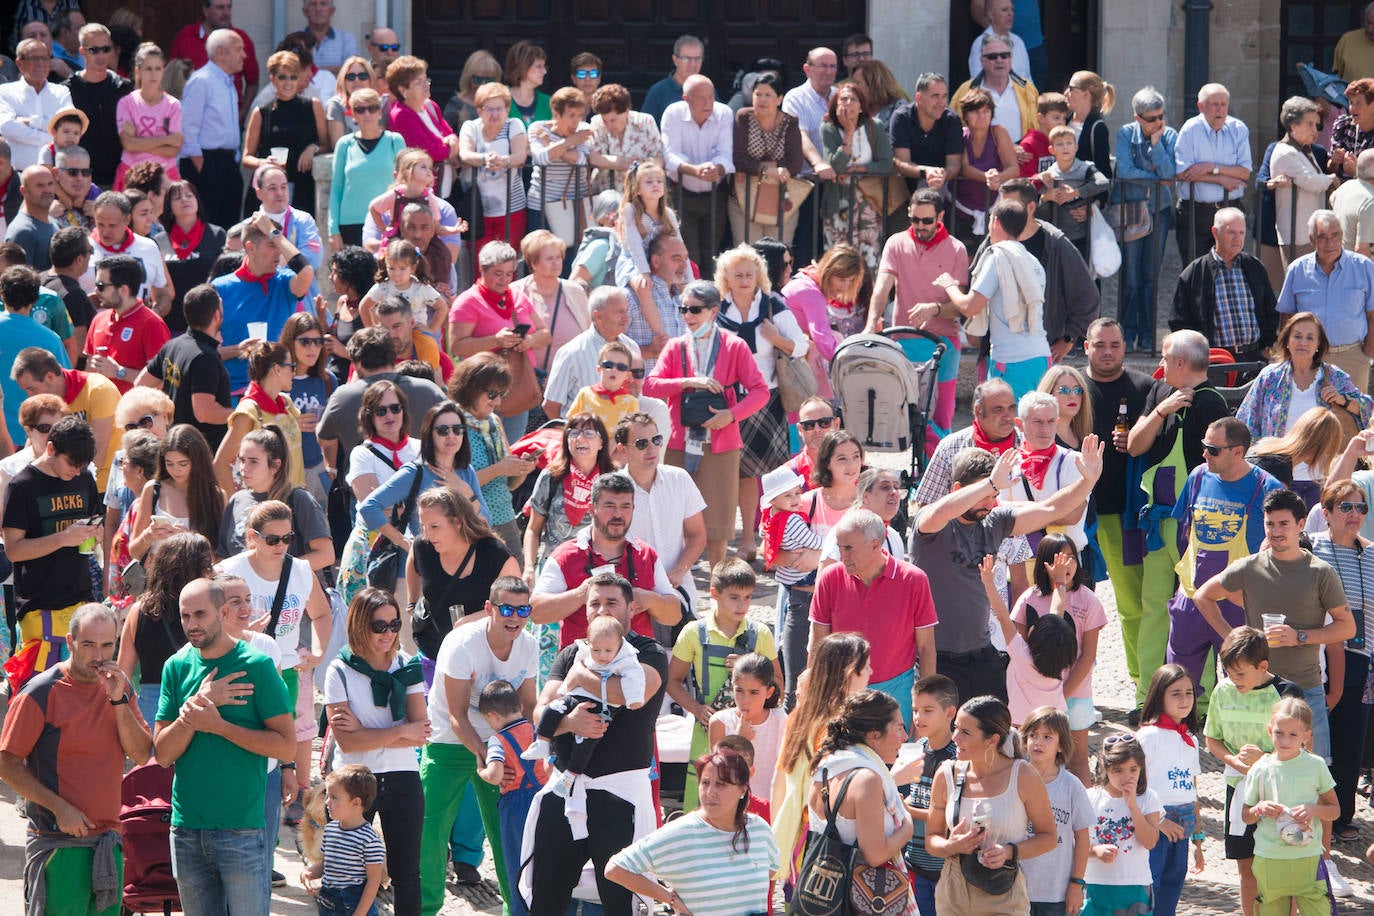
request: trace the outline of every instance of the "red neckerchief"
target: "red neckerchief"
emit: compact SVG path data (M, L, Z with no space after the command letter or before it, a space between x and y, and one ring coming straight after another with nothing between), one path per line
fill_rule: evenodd
M1196 742L1185 724L1174 720L1169 715L1161 713L1154 724L1159 728L1163 730L1168 730L1177 732L1186 744L1190 747L1197 747Z
M565 515L573 527L579 526L590 508L592 483L597 475L595 470L591 475L584 475L570 460L562 482Z
M169 231L169 241L178 260L186 260L195 252L202 240L205 230L205 223L198 218L189 233L184 231L174 222Z
M786 511L779 511L770 507L764 512L761 528L764 535L764 555L765 569L772 569L776 557L779 552L789 517L795 515L802 518L801 513Z
M1058 452L1057 446L1052 443L1048 448L1038 450L1034 450L1023 445L1021 452L1021 469L1024 477L1034 489L1039 490L1043 489L1047 473L1052 462Z
M995 456L999 456L1005 451L1015 446L1015 434L1013 433L1004 439L994 442L987 437L976 419L972 422L973 445L990 452Z
M812 489L811 476L814 465L813 458L803 449L789 463L793 470L803 478L803 492Z
M402 467L404 463L400 453L408 444L409 440L404 436L400 439L394 441L385 439L379 435L374 435L368 440L379 445L390 451L394 468L398 469Z
M593 394L614 404L617 397L624 396L633 396L627 383L620 388L614 391L610 391L599 384L594 384L590 386Z
M76 370L64 369L62 371L65 384L64 400L69 404L74 401L77 396L86 384L88 373Z
M930 241L924 241L916 234L914 226L908 228L908 232L914 242L924 250L928 252L934 247L942 242L949 237L948 231L942 223L937 223L937 228L935 233Z
M506 294L498 294L486 287L482 280L478 279L474 285L485 303L501 318L506 321L510 321L513 315L514 307L514 297L508 287Z
M116 254L123 253L131 247L136 237L132 229L126 228L125 236L122 242L113 246L106 246L100 241L97 233L92 233L91 240L109 253Z
M244 281L258 283L262 285L265 296L268 291L268 287L270 282L276 274L275 270L267 274L261 275L254 274L250 269L246 259L234 273L235 277Z
M0 202L3 202L7 198L12 185L16 177L16 175L12 170L10 175L6 180L0 190Z
M271 396L255 382L250 382L243 398L256 404L265 412L274 415L282 414L287 412L287 403L285 397L280 395L275 398Z

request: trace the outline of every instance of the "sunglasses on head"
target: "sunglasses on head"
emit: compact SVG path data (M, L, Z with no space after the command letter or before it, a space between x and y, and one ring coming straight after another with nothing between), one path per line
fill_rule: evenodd
M1136 735L1129 733L1108 736L1103 741L1103 746L1108 747L1120 744L1133 744L1137 742Z
M688 314L697 315L709 310L709 307L701 305L684 305L679 307L679 312L682 314Z
M377 405L372 411L374 416L382 416L387 414L398 415L403 414L404 408L399 402L387 405Z
M1226 445L1214 445L1204 442L1201 443L1203 451L1208 455L1214 457L1219 456L1222 451L1232 446Z
M1344 501L1336 505L1336 509L1342 514L1350 514L1352 511L1362 515L1367 515L1369 511L1369 507L1368 503L1362 502L1358 503L1349 501Z
M804 431L809 431L818 427L824 429L828 429L836 418L834 416L807 420L800 420L798 423L799 428Z
M353 107L352 111L354 115L369 114L379 113L381 109L380 105L361 105Z
M636 450L642 451L648 448L651 443L656 447L661 447L665 441L663 434L658 434L652 437L634 439L633 444Z
M154 415L146 415L133 422L124 424L125 431L132 431L136 429L142 429L149 430L153 428L155 421Z
M324 342L324 338L321 336L313 336L311 337L297 337L295 342L306 346L317 347L321 347Z
M629 371L631 366L625 363L610 360L606 360L599 363L599 368L606 370L611 370L623 372Z
M601 73L599 69L580 69L575 72L576 79L596 79L600 78Z
M983 59L990 60L999 60L1008 59L1012 56L1010 52L993 52L991 53L985 53L981 55Z
M38 423L29 428L42 435L48 435L52 429L54 424L50 423Z
M374 46L380 51L385 52L398 52L400 49L400 43L375 44Z
M288 544L295 536L295 531L289 531L283 535L269 535L254 531L258 536L267 546L274 547L283 544Z
M345 81L348 82L369 81L369 78L366 72L350 72L345 75Z
M464 428L462 424L435 424L433 428L434 434L438 436L447 436L449 435L460 436L464 434Z
M1056 388L1056 394L1068 396L1068 395L1081 396L1084 394L1084 388L1081 386L1076 386L1061 385Z
M89 177L94 173L91 168L64 167L59 170L72 177Z
M502 617L508 618L513 616L517 616L521 618L528 618L532 612L532 608L530 604L517 605L519 606L502 603L496 606Z
M916 217L911 217L911 222L916 225L931 225L937 223L939 217Z
M381 635L388 632L393 633L399 633L403 625L400 617L389 620L384 620L374 619L369 622L369 630L374 634Z

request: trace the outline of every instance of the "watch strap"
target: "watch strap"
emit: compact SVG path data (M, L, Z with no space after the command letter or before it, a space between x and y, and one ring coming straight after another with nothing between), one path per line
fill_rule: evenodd
M127 693L117 700L113 699L109 701L111 706L117 706L128 705L130 701Z

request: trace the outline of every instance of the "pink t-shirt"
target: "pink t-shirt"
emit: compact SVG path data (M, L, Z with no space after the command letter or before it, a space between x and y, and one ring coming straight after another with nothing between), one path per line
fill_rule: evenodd
M155 105L149 105L138 90L122 97L116 105L116 121L118 129L123 133L125 124L134 124L136 137L145 138L154 138L182 132L182 115L180 102L169 94L164 94L162 100ZM155 161L170 169L176 167L176 157L165 157L146 152L133 152L125 150L122 155L122 161L129 167L145 161Z
M491 308L474 285L459 295L455 301L449 317L450 324L472 324L473 328L469 335L476 338L493 336L503 329L513 329L516 324L523 323L535 327L533 307L527 298L511 289L509 294L514 297L511 320L504 319ZM530 356L532 362L534 355L531 351Z
M916 241L909 230L890 236L884 247L878 272L892 274L896 280L897 324L908 324L907 316L910 308L919 303L946 302L949 296L943 289L934 285L933 280L947 272L962 284L967 284L969 261L966 246L949 236L928 250ZM958 339L959 325L957 319L937 317L926 322L922 329L949 338Z
M831 627L832 632L857 632L867 639L871 647L872 683L877 684L912 670L916 661L915 630L935 626L938 621L927 575L915 565L887 556L883 571L868 585L846 571L842 563L833 564L819 574L811 606L810 621Z
M1105 611L1098 597L1089 588L1081 587L1068 593L1066 612L1074 622L1078 653L1082 654L1084 634L1104 627L1107 622ZM1051 598L1040 594L1033 585L1018 598L1012 610L1012 619L1019 624L1026 623L1026 607L1029 603L1040 615L1049 614ZM1077 698L1092 698L1091 677L1087 677L1066 696Z
M1062 678L1048 678L1038 672L1032 662L1030 648L1018 633L1008 645L1007 649L1010 659L1007 671L1006 681L1009 701L1008 705L1013 725L1021 725L1032 711L1041 706L1049 706L1062 711L1067 711Z

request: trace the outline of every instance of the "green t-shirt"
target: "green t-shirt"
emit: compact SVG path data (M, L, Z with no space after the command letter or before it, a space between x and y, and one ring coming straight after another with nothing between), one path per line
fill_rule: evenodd
M1233 755L1243 746L1251 743L1267 753L1272 752L1273 746L1267 729L1273 707L1283 697L1303 698L1302 690L1282 678L1276 676L1266 685L1257 687L1246 693L1240 692L1228 678L1217 684L1212 695L1204 732L1205 736L1221 741ZM1240 782L1241 775L1228 767L1226 773L1226 785L1234 787Z
M67 307L60 296L45 287L40 287L38 300L30 312L33 319L57 334L59 338L65 341L73 335L74 329Z
M242 748L221 736L198 731L175 765L172 802L172 826L196 829L255 829L264 827L264 806L267 769L266 758ZM227 654L207 661L189 643L167 660L162 670L160 699L156 718L159 722L175 720L183 703L195 694L211 669L217 670L216 679L243 670L254 689L245 706L227 705L218 708L225 721L248 729L265 730L265 720L293 712L284 683L272 659L239 640Z
M1276 801L1288 807L1316 803L1320 795L1334 787L1334 781L1323 758L1301 750L1292 760L1281 761L1271 753L1263 757L1252 766L1246 785L1244 803L1252 807L1261 800ZM1259 821L1255 835L1255 855L1261 858L1281 860L1307 859L1321 855L1323 823L1315 817L1312 822L1314 836L1309 843L1296 847L1279 838L1276 818L1265 817Z

